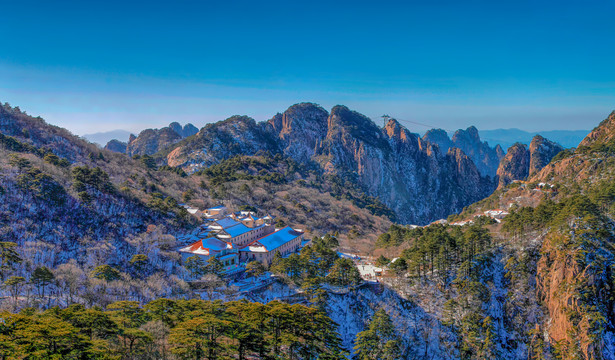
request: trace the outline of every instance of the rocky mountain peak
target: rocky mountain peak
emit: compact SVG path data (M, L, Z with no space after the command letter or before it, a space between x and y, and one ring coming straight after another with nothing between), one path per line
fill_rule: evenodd
M275 153L280 153L280 139L275 132L273 125L269 122L263 122L257 123L253 118L243 115L234 115L224 120L208 124L199 131L195 136L180 143L173 149L168 149L166 156L167 164L171 166L181 166L186 172L192 172L238 155L254 156L260 151Z
M453 143L457 143L462 142L470 144L481 144L481 140L477 128L472 125L465 130L460 129L455 132L452 139Z
M128 144L115 139L113 139L108 142L104 148L111 151L121 153L126 153L126 151Z
M499 179L499 187L505 186L515 180L526 180L528 177L537 173L541 170L560 152L565 149L562 146L537 134L532 140L529 147L521 143L517 143L510 147L506 155L501 161L497 171Z
M199 130L197 127L190 123L184 125L181 135L185 138L197 134Z
M451 140L443 129L432 129L425 133L422 139L430 143L438 145L441 153L446 154L450 148L455 147L461 149L475 164L482 176L486 176L495 177L500 160L504 155L500 148L499 152L495 149L490 147L487 143L481 141L478 131L473 125L464 130L460 129L456 131Z
M544 167L560 152L564 150L562 146L545 138L540 135L536 135L532 140L529 147L530 157L529 172L529 176L531 176L539 171Z
M511 183L515 180L522 180L526 179L529 173L530 161L530 152L526 144L516 143L508 149L507 153L501 161L497 171L497 174L499 178L499 187L503 187Z
M442 129L430 129L423 135L422 139L429 143L437 146L442 154L447 154L448 150L454 146L446 131Z
M173 122L169 124L169 128L170 128L176 132L177 133L181 135L183 130L182 126L177 122Z
M610 113L610 115L604 120L585 137L578 146L590 146L595 143L600 142L605 143L615 139L615 110Z
M304 162L309 160L314 154L315 149L318 143L327 136L328 128L328 119L329 115L327 111L319 105L311 103L301 103L290 106L283 114L278 114L268 122L273 128L283 143L284 153L296 160Z
M144 129L136 138L132 133L127 145L126 152L129 156L137 155L152 155L165 148L189 136L195 135L199 130L192 124L186 124L183 128L178 122L172 122L169 126L158 129ZM118 145L107 143L109 150L119 149Z
M347 106L337 105L331 111L328 121L328 128L327 139L336 138L340 137L348 139L352 139L379 148L387 148L388 144L381 129L368 117L355 111L350 110Z
M253 118L246 115L234 115L224 120L220 123L222 126L241 125L246 125L251 126L256 125L256 121Z
M495 148L496 153L498 158L501 159L505 156L505 153L500 145L501 144L497 144Z
M328 112L323 108L316 104L310 103L300 103L290 107L281 115L281 127L279 130L279 134L282 139L292 138L293 134L300 135L303 133L308 132L320 138L326 136L327 130Z
M407 136L406 131L396 119L391 118L387 123L384 128L385 133L387 134L389 138L398 140L405 141L407 140Z

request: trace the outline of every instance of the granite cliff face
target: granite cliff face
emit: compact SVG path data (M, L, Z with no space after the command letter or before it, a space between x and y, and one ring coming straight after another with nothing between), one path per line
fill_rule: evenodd
M442 129L430 129L423 135L422 139L432 144L438 145L439 148L442 153L446 153L450 147L454 147L453 143L449 137L446 131Z
M181 135L176 132L169 127L165 127L161 129L148 129L144 130L132 141L128 143L127 149L126 153L130 156L137 155L152 155L161 150L177 142L182 139Z
M109 150L111 151L125 154L127 149L127 143L119 141L120 140L113 139L108 142L104 148L104 149Z
M579 147L584 146L590 146L596 143L601 143L605 144L611 142L615 139L615 131L612 130L615 129L615 111L612 111L608 117L604 120L583 139L579 145Z
M115 139L108 142L105 148L115 152L127 153L129 156L138 155L152 155L187 137L194 135L199 131L193 124L186 124L183 128L178 122L173 122L168 127L164 127L160 129L147 129L142 131L138 136L130 135L127 144Z
M499 188L503 187L511 183L515 180L525 180L529 174L530 158L530 153L526 144L516 143L508 149L507 153L501 161L497 171L497 175L499 180Z
M314 154L315 147L326 136L328 127L328 112L320 106L309 103L300 103L290 107L282 114L278 114L268 122L279 139L283 150L284 154L300 162L306 162L310 160Z
M473 125L465 130L458 130L453 136L452 141L455 146L463 151L466 155L472 159L483 176L493 176L496 174L498 166L502 157L502 153L501 148L492 148L485 142L481 142L478 131Z
M615 317L614 267L615 251L613 245L615 224L613 220L613 181L615 174L615 159L613 155L613 145L615 138L615 111L597 127L584 138L577 149L567 151L555 161L548 163L543 169L531 176L530 181L542 181L573 189L579 189L572 200L568 200L568 210L558 227L550 224L541 248L537 272L537 295L545 306L548 317L541 329L550 343L559 346L563 358L606 359L615 358L615 335L614 331ZM534 138L533 143L542 144L541 139ZM565 203L567 199L560 199L560 204Z
M449 149L454 147L462 150L466 155L472 159L482 176L495 176L501 159L505 156L499 144L494 148L490 147L487 142L482 142L477 129L473 125L465 130L457 130L450 140L447 133L441 129L432 129L425 133L422 139L433 144L437 144L443 154L447 153Z
M169 166L179 166L190 172L196 171L237 155L255 155L260 151L267 151L271 153L277 153L281 151L281 145L275 136L272 126L268 122L259 123L247 116L235 115L223 121L207 125L194 136L179 143L166 155L166 160Z
M382 129L369 118L344 106L335 106L329 113L320 106L308 102L291 106L283 114L278 114L268 121L259 123L246 116L235 116L224 121L207 125L195 136L180 142L165 155L168 165L181 167L189 173L237 155L255 155L262 152L281 153L301 163L314 167L315 171L324 174L335 174L360 186L367 195L377 197L397 214L398 220L405 223L425 223L444 217L488 195L494 190L496 183L493 177L484 176L476 166L474 160L458 148L442 150L401 126L397 121L392 120ZM458 140L460 144L467 141L460 135Z
M519 143L515 144L509 148L507 153L500 163L497 172L499 180L499 187L503 187L509 184L515 180L524 180L540 171L559 153L565 149L562 146L546 139L540 135L536 135L531 142L529 148L524 144Z
M539 135L536 135L532 140L529 147L530 157L530 161L528 175L531 176L538 172L543 168L559 153L565 149L562 146Z
M182 128L182 127L179 123L175 122L173 122L168 126L183 138L185 138L196 134L200 130L193 125L189 123L187 124Z
M354 179L371 195L379 198L396 213L400 221L408 223L423 223L444 217L453 212L461 210L465 205L489 195L494 190L494 183L488 178L482 176L471 159L458 149L453 148L443 155L436 147L410 132L394 120L390 120L384 129L379 128L368 118L345 107L339 106L333 109L329 118L329 130L327 136L317 150L317 160L325 171Z

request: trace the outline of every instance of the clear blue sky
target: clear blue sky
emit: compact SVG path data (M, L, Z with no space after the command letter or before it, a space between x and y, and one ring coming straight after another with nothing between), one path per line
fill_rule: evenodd
M615 0L589 1L372 1L170 1L166 2L64 1L33 1L21 0L2 3L0 66L0 99L80 134L120 128L135 131L143 128L163 126L171 121L192 122L198 126L236 114L246 114L263 121L296 102L313 101L328 108L341 103L374 118L384 114L452 130L474 125L481 129L517 127L525 130L590 129L615 108L615 32L613 24ZM424 128L408 126L416 132Z

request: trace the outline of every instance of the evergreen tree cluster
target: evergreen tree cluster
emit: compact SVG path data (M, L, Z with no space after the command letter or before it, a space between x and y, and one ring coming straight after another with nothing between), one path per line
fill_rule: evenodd
M393 360L402 358L402 350L401 341L390 317L384 309L379 309L373 316L367 327L364 331L358 333L356 337L354 350L357 360Z
M199 300L172 300L161 298L142 306L133 301L123 301L112 303L105 309L72 305L64 309L56 307L41 312L33 309L25 309L18 313L0 312L0 353L3 359L140 359L317 359L344 359L345 354L334 323L323 312L301 305L290 305L278 302L263 304L243 301L227 302L210 302Z
M405 242L409 244L408 248L404 249L400 255L400 263L395 262L390 265L402 275L405 268L415 277L421 279L434 276L447 283L455 277L455 273L458 269L467 273L474 267L470 266L477 257L491 249L492 245L492 239L489 231L480 224L475 224L462 227L435 224L427 227L413 229L396 225L392 225L389 232L382 234L378 239L379 244L399 245ZM388 259L378 259L380 267L388 265Z
M310 246L304 246L299 254L294 253L283 259L277 252L270 269L273 273L288 279L298 285L301 286L307 283L307 288L317 284L328 283L332 285L343 286L352 286L358 284L362 281L359 272L352 260L344 258L340 258L336 251L332 249L339 245L337 239L331 235L327 235L322 238L314 237Z

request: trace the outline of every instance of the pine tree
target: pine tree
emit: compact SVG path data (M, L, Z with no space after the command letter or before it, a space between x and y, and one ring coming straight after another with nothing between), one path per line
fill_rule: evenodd
M44 266L40 267L37 267L33 272L31 277L31 281L34 285L39 291L39 296L44 299L45 295L45 287L50 284L55 278L55 277L51 270Z
M390 260L382 255L380 255L375 262L375 265L379 267L383 267L387 266L390 262Z
M338 258L335 262L329 273L326 278L329 283L333 285L342 286L350 286L359 284L362 280L360 274L353 261L349 259L345 258Z
M150 259L146 256L148 255L140 254L136 254L131 258L130 263L133 267L134 268L136 273L142 276L144 275L146 267Z
M206 269L207 267L207 271L217 276L221 275L224 269L224 266L216 256L212 256L208 259Z
M399 359L402 352L400 339L392 322L389 315L381 308L374 315L367 329L357 334L354 349L358 360L388 360Z
M118 280L121 276L120 272L116 269L110 266L105 264L97 267L91 273L93 277L99 279L104 280L110 282L108 281Z
M392 271L399 277L406 273L408 269L407 263L406 263L405 259L401 258L399 258L392 262L389 267L391 271Z
M266 270L263 264L258 261L250 261L246 266L246 273L250 274L253 276L255 280L263 274L264 274Z
M198 278L206 272L206 265L202 258L198 255L194 255L187 258L184 264L184 267L189 270L193 278Z
M23 277L19 276L12 276L5 281L4 282L4 287L9 289L9 291L13 297L14 301L16 302L21 288L26 281L27 280Z
M12 270L14 265L22 262L22 260L18 253L15 251L17 244L13 242L0 242L0 280L4 281L6 277L10 270Z

